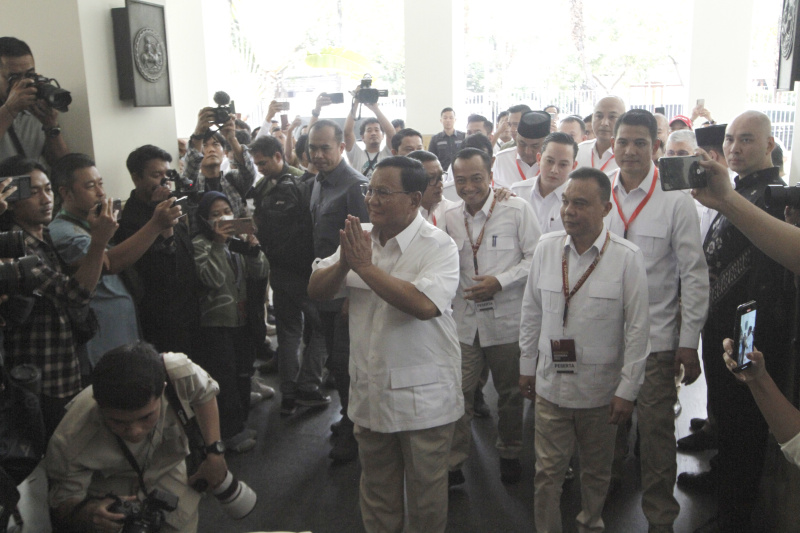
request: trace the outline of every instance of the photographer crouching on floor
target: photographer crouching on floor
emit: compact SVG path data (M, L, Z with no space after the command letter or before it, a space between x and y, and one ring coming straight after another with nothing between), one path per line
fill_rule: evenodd
M210 490L225 505L227 499L250 498L247 513L255 503L255 496L246 485L235 480L228 472L220 435L216 396L220 388L210 375L182 354L166 353L159 355L151 345L140 342L115 348L104 355L93 370L93 385L83 390L68 407L67 413L49 443L45 463L50 488L49 501L55 532L98 531L196 532L198 523L198 507L202 490ZM194 414L201 437L196 437L182 422L178 410ZM185 460L191 455L198 470L189 477ZM225 508L228 514L240 519L230 508Z

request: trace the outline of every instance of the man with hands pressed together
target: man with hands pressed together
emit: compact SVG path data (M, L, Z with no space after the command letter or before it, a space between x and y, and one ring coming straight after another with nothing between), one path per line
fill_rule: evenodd
M699 236L699 222L693 200L682 191L665 192L661 189L658 170L652 160L659 144L656 118L646 110L635 109L622 114L616 121L612 146L619 169L611 174L613 206L605 221L610 231L638 246L644 255L648 286L650 317L650 352L647 358L644 382L638 400L642 479L642 507L652 533L670 533L681 508L673 495L677 472L674 405L677 400L675 381L683 366L685 372L683 383L692 384L701 373L698 351L699 337L707 315L709 287L708 269Z
M479 149L467 148L458 153L453 164L455 187L463 201L445 212L447 230L458 246L460 257L460 284L454 303L454 316L457 324L462 357L462 388L466 405L465 413L457 425L449 462L451 486L465 482L461 469L469 456L471 445L472 400L484 365L488 363L498 395L498 436L496 444L500 458L501 480L506 483L518 483L522 472L519 460L522 447L523 400L518 387L519 373L519 320L522 294L535 247L541 233L534 214L528 202L516 196L500 202L491 188L492 175L490 156Z
M364 184L365 201L373 227L366 232L357 217L348 215L337 252L318 263L308 286L309 297L327 300L346 295L350 298L351 376L349 415L354 422L362 470L360 497L363 521L367 531L444 532L447 520L447 460L455 422L463 414L458 343L450 304L458 285L458 252L451 238L422 219L419 207L428 179L421 163L405 157L390 157L378 164L369 184ZM409 515L404 530L404 514Z
M581 495L582 509L577 518L579 531L603 531L602 512L611 475L617 424L624 424L630 417L644 374L649 332L647 279L643 255L635 245L604 229L603 219L612 210L610 181L601 170L580 168L572 172L563 196L561 215L565 230L544 235L536 248L523 298L520 331L521 356L519 385L523 395L534 402L536 463L534 509L536 528L540 533L562 531L560 503L563 480L577 444L581 468Z

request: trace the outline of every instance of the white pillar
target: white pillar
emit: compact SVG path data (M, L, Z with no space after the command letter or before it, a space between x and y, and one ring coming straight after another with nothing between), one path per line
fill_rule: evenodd
M38 73L57 79L63 87L72 92L73 102L68 112L61 115L60 122L70 151L87 153L96 160L98 168L103 175L107 193L111 196L127 198L133 186L125 165L128 154L139 145L152 144L162 147L177 158L176 104L179 100L187 111L180 107L182 116L189 114L192 129L199 108L208 103L201 4L201 0L171 0L165 10L173 105L168 107L134 107L132 101L119 100L111 9L125 6L125 0L0 0L0 11L3 15L0 35L14 36L25 41L32 49Z
M404 11L405 32L406 124L426 135L431 135L443 130L439 120L441 109L452 106L456 112L458 129L466 129L466 112L462 110L465 96L464 25L464 0L405 0Z
M724 123L728 122L747 108L747 95L754 0L695 0L694 5L694 14L692 32L691 61L689 83L687 115L691 113L698 99L702 98L706 100L705 104L717 122Z

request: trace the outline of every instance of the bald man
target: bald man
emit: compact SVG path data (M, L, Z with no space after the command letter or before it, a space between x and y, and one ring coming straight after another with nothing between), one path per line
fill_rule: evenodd
M752 531L751 515L756 499L754 492L759 484L764 462L768 431L767 424L747 389L740 386L719 355L723 339L736 338L734 329L737 306L755 299L758 306L754 345L765 354L769 373L779 378L778 386L783 387L790 365L795 289L788 271L760 251L723 215L719 214L712 224L704 244L711 282L709 315L703 331L703 358L708 386L709 406L717 418L719 450L717 467L705 474L718 490L718 514L707 531ZM723 151L729 168L738 174L735 189L745 199L776 218L783 219L783 206L765 206L764 191L767 185L785 185L772 163L771 154L775 144L768 116L756 111L748 111L732 120L725 133Z
M616 96L608 96L599 100L595 106L592 116L591 125L596 139L580 143L577 159L578 167L592 167L609 174L615 171L619 168L613 154L612 139L617 118L625 112L626 108L623 100Z

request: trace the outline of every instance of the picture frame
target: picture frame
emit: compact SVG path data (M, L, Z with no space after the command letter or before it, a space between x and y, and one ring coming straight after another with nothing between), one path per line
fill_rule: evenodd
M779 37L779 56L776 89L782 91L790 91L794 89L794 84L800 77L800 36L798 32L800 29L798 8L800 7L800 0L784 0L783 5Z

